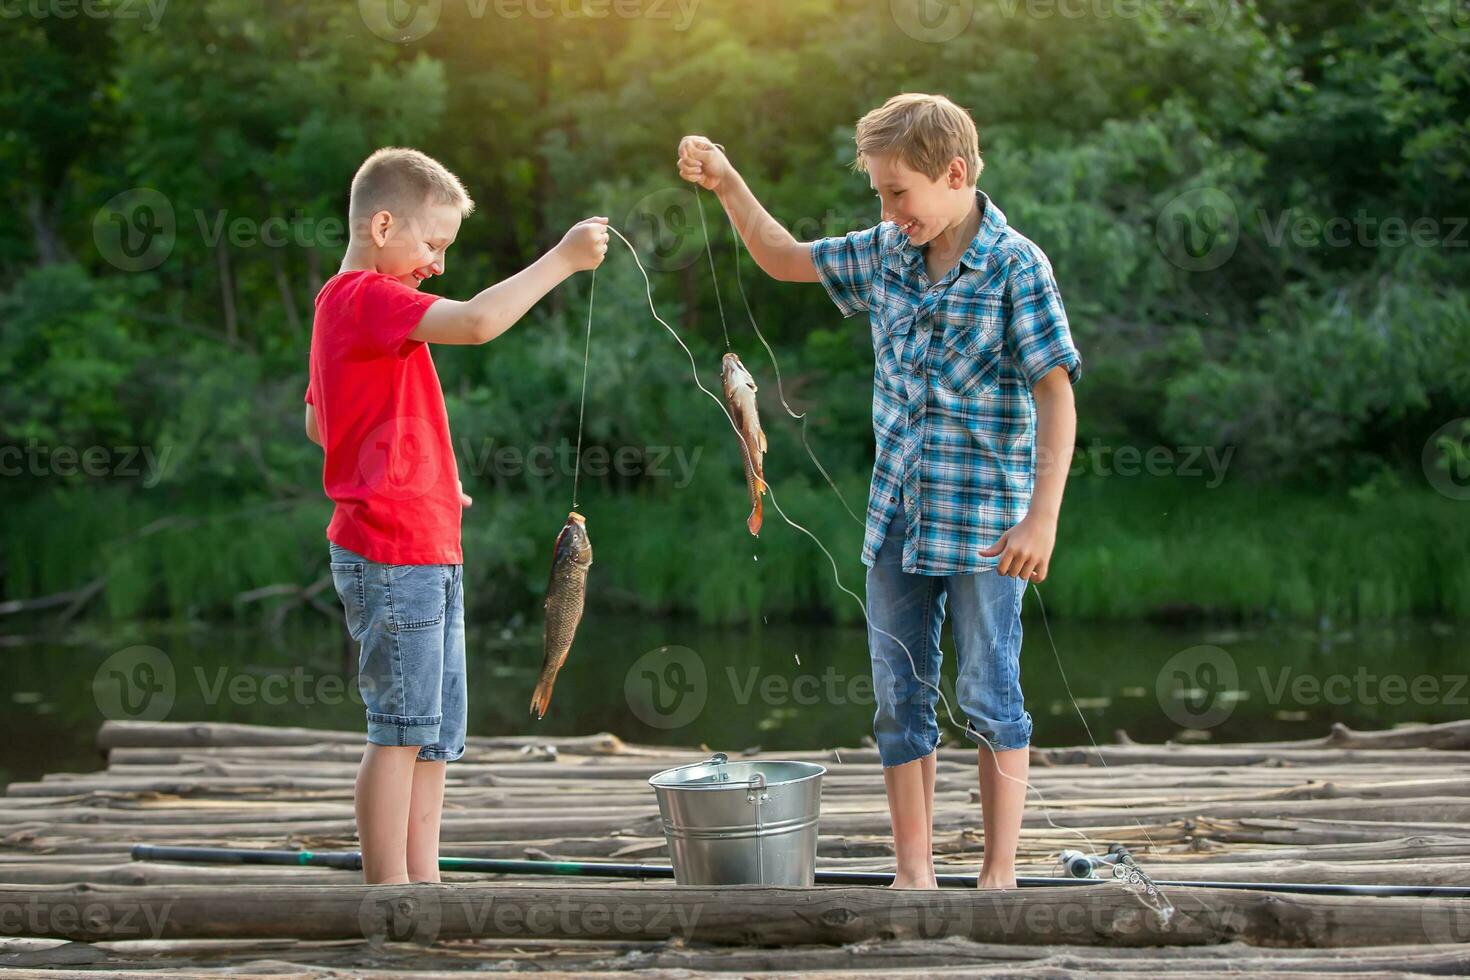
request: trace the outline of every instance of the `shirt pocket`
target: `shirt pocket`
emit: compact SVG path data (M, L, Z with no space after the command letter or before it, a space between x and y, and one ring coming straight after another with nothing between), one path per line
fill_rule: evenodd
M884 298L881 304L875 303L871 316L872 335L876 365L880 373L889 378L900 376L903 372L902 357L905 344L913 329L915 312L896 302L897 292L890 286L879 291Z
M999 292L968 297L950 308L946 315L946 330L939 346L934 372L935 383L950 393L966 397L987 396L998 386L1004 341L1005 297Z
M365 586L364 579L364 564L360 562L330 562L330 569L336 591L343 605L346 623L350 637L354 640L360 640L365 630L366 616Z

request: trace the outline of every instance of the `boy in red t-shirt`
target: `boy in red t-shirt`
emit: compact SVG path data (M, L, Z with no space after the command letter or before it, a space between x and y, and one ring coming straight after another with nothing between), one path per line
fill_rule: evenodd
M443 394L426 344L486 344L510 328L543 296L572 274L600 266L609 245L607 218L590 218L572 227L560 243L528 268L462 303L417 291L423 281L444 271L445 253L474 204L456 176L416 149L384 148L369 156L353 178L349 208L350 242L339 272L324 285L316 299L305 415L306 433L325 450L322 485L336 506L327 530L333 577L352 639L360 641L359 680L367 715L367 744L356 781L355 808L366 883L439 881L438 852L446 764L463 756L467 714L460 527L462 508L471 504L458 478Z

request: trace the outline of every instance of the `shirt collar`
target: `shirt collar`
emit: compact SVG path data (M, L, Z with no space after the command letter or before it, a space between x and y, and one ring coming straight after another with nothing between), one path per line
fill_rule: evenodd
M1000 236L1007 224L1006 216L989 198L986 193L977 188L975 194L982 213L981 223L974 238L960 259L961 263L971 269L983 269L988 251ZM895 252L905 266L911 267L922 258L924 253L904 236L899 235Z

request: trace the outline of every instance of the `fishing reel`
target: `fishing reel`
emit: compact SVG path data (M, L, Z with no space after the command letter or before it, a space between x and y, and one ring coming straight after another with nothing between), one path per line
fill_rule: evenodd
M1059 856L1058 863L1064 876L1079 879L1096 879L1100 877L1098 873L1099 868L1116 866L1120 863L1127 865L1132 865L1132 857L1124 846L1115 842L1109 848L1107 855L1103 856L1091 855L1075 850L1063 850Z

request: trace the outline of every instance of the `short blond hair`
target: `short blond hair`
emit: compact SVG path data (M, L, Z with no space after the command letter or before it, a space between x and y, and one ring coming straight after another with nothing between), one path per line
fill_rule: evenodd
M894 155L911 168L936 181L944 174L955 156L965 160L972 185L977 183L984 166L980 153L978 131L970 114L945 96L919 93L906 93L892 97L880 107L869 112L858 122L856 132L857 157L853 167L860 172L868 172L868 157Z
M459 178L437 161L418 150L400 147L383 147L372 153L356 172L351 185L348 219L355 230L361 227L376 213L385 210L403 219L427 205L450 205L458 208L462 218L472 213L475 205Z

